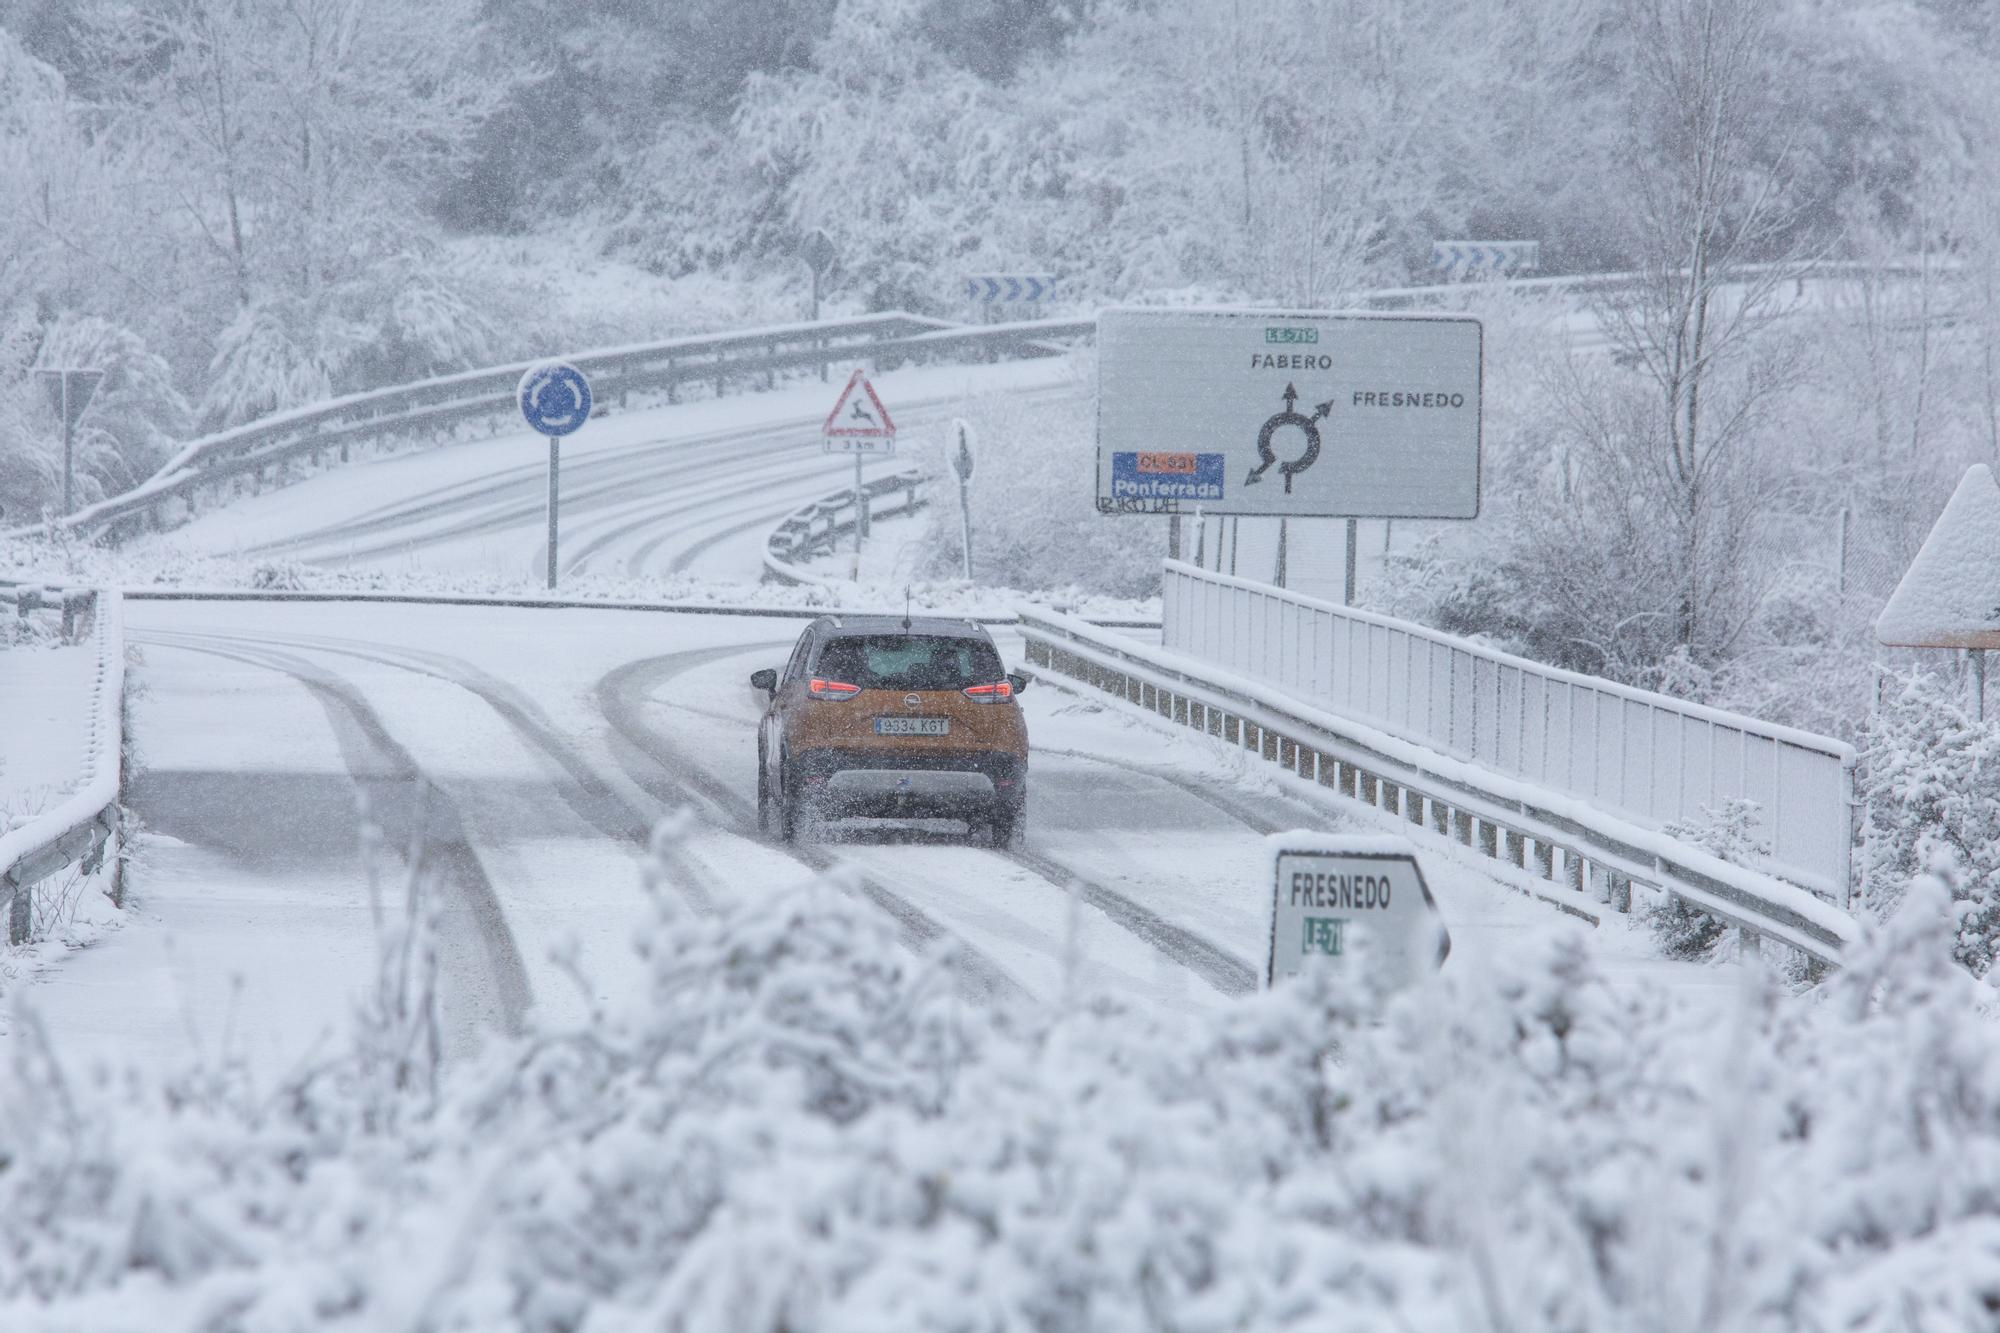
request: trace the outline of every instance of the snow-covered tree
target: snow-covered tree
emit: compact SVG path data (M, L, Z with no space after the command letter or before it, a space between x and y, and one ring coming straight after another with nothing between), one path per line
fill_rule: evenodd
M431 231L423 211L442 178L465 162L480 124L509 86L510 76L487 60L478 4L454 0L411 8L374 0L175 0L163 5L107 10L97 32L102 62L120 72L116 126L144 147L170 209L160 222L197 253L229 298L216 311L227 332L216 354L203 416L213 425L237 420L243 411L296 404L342 381L352 342L397 319L391 304L410 284L385 281L385 268L422 249Z
M2000 950L2000 723L1976 721L1967 711L1962 690L1934 676L1914 672L1888 685L1864 732L1866 821L1864 831L1864 903L1877 914L1891 911L1912 879L1930 870L1941 854L1946 860L1956 916L1955 954L1962 965L1984 975Z

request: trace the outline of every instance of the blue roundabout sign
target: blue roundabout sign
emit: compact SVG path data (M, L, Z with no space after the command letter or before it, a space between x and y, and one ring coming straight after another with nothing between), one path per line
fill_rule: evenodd
M554 362L535 366L525 373L519 385L518 400L521 411L530 428L543 435L553 437L565 436L579 429L590 417L592 401L588 380L580 370L566 363Z

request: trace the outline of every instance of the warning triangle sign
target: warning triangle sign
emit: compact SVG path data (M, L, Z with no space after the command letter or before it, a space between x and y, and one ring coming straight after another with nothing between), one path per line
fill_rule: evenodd
M1878 641L1893 646L1982 649L2000 649L2000 489L1987 465L1970 467L1875 624Z
M862 370L857 368L850 376L823 428L823 435L829 439L842 438L894 439L896 428L885 407Z

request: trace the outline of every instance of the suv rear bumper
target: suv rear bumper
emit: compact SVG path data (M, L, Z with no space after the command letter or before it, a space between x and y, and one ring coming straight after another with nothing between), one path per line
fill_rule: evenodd
M1024 796L1025 763L1012 754L984 752L916 754L910 753L828 750L807 751L792 757L804 793L820 802L828 815L892 818L903 817L986 817L998 803L1018 808Z

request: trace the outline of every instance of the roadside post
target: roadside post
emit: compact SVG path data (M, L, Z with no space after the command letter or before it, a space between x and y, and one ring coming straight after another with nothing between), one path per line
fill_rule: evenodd
M833 265L837 253L833 242L824 230L816 228L800 243L799 256L808 266L812 274L811 320L815 323L819 322L823 279ZM825 360L820 360L819 376L823 383L828 381L828 367Z
M1359 519L1472 520L1481 504L1483 326L1474 317L1458 315L1204 309L1113 308L1099 313L1096 508L1104 516L1142 515L1168 518L1170 558L1188 558L1180 518L1198 511L1236 522L1229 524L1232 574L1241 517L1273 519L1278 545L1268 578L1312 595L1332 597L1335 589L1315 586L1313 553L1301 542L1319 527L1301 528L1296 519L1347 519L1344 600L1354 602Z
M558 579L559 482L559 441L580 428L591 414L592 398L587 377L575 367L563 362L549 362L530 368L519 383L518 402L528 426L548 439L547 543L547 588L555 590Z
M968 583L973 579L971 525L970 521L968 485L974 463L971 445L973 438L972 428L963 419L955 418L952 425L956 440L956 450L951 461L958 479L961 505L963 574Z
M1450 939L1420 867L1414 845L1397 836L1335 835L1294 831L1265 838L1272 874L1264 987L1300 974L1313 958L1331 958L1335 967L1348 968L1364 957L1374 983L1381 990L1407 989L1441 967L1451 951Z
M894 457L896 429L892 419L862 368L854 369L823 425L823 453L851 453L854 458L854 581L859 582L863 534L867 521L867 503L863 488L863 461L865 455Z
M43 387L51 409L61 421L63 434L63 516L74 512L74 431L105 373L101 370L73 368L37 369L36 375Z
M1986 650L2000 649L2000 487L1988 465L1970 466L1874 625L1877 638L1884 646L1959 649L1970 653L1976 718L1985 722Z

